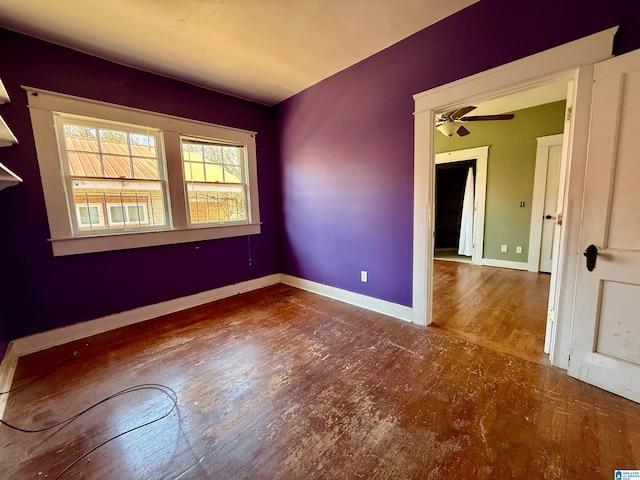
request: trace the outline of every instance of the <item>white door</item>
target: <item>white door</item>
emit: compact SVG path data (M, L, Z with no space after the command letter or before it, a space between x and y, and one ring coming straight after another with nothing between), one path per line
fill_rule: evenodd
M640 132L640 50L596 64L583 210L583 225L580 237L580 250L585 251L592 243L598 250L595 268L589 272L586 267L586 259L581 255L577 278L572 345L568 373L572 376L633 400L640 402Z
M562 151L562 145L558 145L549 147L545 191L541 243L539 267L540 272L552 273L552 265L554 241L554 236L556 221L558 194L560 170Z

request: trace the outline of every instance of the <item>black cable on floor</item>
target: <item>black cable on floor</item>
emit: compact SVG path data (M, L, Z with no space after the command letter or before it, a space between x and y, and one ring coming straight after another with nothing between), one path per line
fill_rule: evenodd
M0 392L0 395L5 395L19 390L51 374L61 367L67 363L71 361L77 356L78 352L76 350L71 357L65 360L60 363L52 369L41 375L19 386L15 387L3 392Z
M127 434L150 425L165 418L173 412L177 407L177 393L168 386L160 384L142 384L124 389L96 403L79 414L74 416L74 419L93 408L109 400L128 393L143 390L157 390L168 396L172 402L171 408L165 414L150 421L127 430L109 438L98 445L92 448L80 456L70 464L59 474L54 479L59 480L64 475L76 465L89 455L108 443Z
M126 388L106 397L90 406L78 413L47 427L43 427L34 429L23 428L9 423L0 418L0 424L15 430L26 433L37 433L46 431L70 423L91 410L108 401L129 393L146 390L155 390L160 392L167 396L171 401L171 408L161 416L113 436L92 448L77 458L60 473L54 478L58 480L76 465L92 453L108 443L127 434L155 423L165 418L173 412L177 407L177 394L172 388L161 384L150 383L148 384L141 384ZM59 364L51 370L17 387L11 389L5 392L0 392L0 395L12 393L25 387L51 374L61 367L75 358L78 352L74 352L73 356Z

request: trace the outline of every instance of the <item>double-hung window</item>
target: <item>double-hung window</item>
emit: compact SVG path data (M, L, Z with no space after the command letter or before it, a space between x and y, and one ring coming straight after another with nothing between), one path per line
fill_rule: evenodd
M207 140L184 137L181 140L184 175L187 186L187 193L189 212L189 217L191 224L203 224L246 221L247 212L246 207L246 177L244 165L245 149L243 145L228 144Z
M66 255L222 238L260 233L255 136L252 132L24 87L28 97L54 255Z
M164 229L168 225L165 165L160 131L126 124L111 123L103 120L55 113L55 120L61 164L65 179L65 189L70 210L76 212L76 216L71 216L73 231L76 235L134 230Z

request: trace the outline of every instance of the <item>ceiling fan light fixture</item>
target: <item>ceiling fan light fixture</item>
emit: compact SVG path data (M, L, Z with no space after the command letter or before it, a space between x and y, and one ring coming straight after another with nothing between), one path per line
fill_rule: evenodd
M459 124L455 122L446 122L436 127L436 129L446 136L450 137L455 134L460 127L460 124Z

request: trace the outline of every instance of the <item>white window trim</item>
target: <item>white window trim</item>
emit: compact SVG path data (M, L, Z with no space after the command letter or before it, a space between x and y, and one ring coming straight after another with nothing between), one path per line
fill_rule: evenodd
M81 98L23 86L27 93L36 149L45 199L54 256L59 256L144 247L259 234L261 230L259 211L255 132L216 125L194 120ZM172 222L170 229L159 231L123 232L104 232L104 234L74 236L58 151L57 137L53 119L53 111L155 128L162 131L166 156L168 189ZM182 168L181 137L190 136L244 144L247 151L247 179L249 183L248 199L249 205L248 220L240 224L219 224L189 225L186 189Z
M197 182L190 180L186 180L186 174L184 179L185 185L185 191L187 194L187 210L189 210L188 197L188 192L199 192L204 191L221 192L225 191L232 192L242 192L246 204L249 200L249 195L247 192L250 185L247 178L248 166L248 150L242 146L244 157L240 165L241 173L241 183L232 183L201 181ZM209 222L192 222L190 213L188 216L188 223L191 228L205 227L209 225L230 225L235 223L244 224L246 220L233 220ZM182 152L182 142L198 141L204 144L209 143L213 145L226 145L211 139L193 138L182 136L180 140ZM238 145L226 143L227 146L233 147ZM202 163L204 167L205 162L197 162L189 161L192 163ZM197 190L194 185L198 185Z

